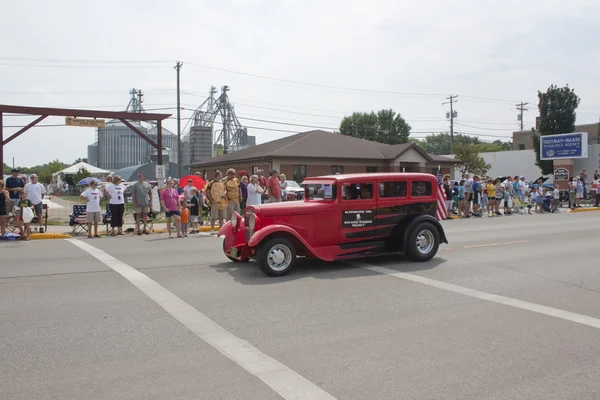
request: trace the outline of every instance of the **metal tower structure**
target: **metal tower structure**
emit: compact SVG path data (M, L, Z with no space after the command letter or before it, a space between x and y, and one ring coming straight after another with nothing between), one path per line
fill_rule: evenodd
M126 109L126 112L139 113L145 112L145 111L142 105L143 101L143 94L141 89L137 89L133 88L129 92L131 96L130 100Z
M226 84L222 89L221 95L216 100L214 96L217 92L216 87L211 87L208 98L197 108L192 117L193 126L206 127L213 127L217 116L221 116L222 129L215 140L213 140L213 145L219 144L223 146L223 152L226 153L246 147L250 145L247 133L247 128L242 126L236 116L234 108L230 102L227 93L230 89Z

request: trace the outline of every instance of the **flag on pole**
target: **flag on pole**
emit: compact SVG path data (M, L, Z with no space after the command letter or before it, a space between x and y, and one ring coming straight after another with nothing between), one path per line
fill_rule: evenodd
M445 190L443 184L441 172L440 168L438 167L437 177L438 183L437 199L436 218L438 221L446 219L448 216L448 212L446 208L446 203Z

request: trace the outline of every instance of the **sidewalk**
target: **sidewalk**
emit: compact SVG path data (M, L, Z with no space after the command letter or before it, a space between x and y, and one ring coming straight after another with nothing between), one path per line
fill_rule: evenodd
M73 234L73 230L71 226L65 225L48 225L46 233L38 233L32 232L31 237L32 240L52 239L64 239L74 237L87 237L87 232L80 232L77 234ZM152 234L158 234L167 233L167 223L154 223L154 231L148 231ZM99 225L98 232L100 236L109 236L105 225ZM129 228L135 228L135 226L124 225L124 235L135 235L135 232L125 232ZM210 226L200 226L200 232L205 233L210 232ZM215 231L218 232L219 227L215 225Z

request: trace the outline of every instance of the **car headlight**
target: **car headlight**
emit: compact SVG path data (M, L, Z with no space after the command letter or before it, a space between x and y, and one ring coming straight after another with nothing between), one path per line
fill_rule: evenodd
M234 228L238 228L238 226L240 219L237 213L235 212L233 212L231 216L231 223Z
M248 226L251 231L254 231L256 223L256 218L255 214L251 213L248 217Z

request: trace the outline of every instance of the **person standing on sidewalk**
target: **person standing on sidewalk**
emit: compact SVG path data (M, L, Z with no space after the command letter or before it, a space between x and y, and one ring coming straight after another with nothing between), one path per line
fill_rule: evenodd
M180 220L180 200L179 194L175 188L174 190L174 182L170 177L167 181L167 187L162 192L160 196L161 206L165 211L165 215L167 219L167 229L170 239L172 239L172 217L175 221L177 238L183 237L180 232L181 231Z
M125 189L122 184L122 180L120 176L116 175L112 179L112 183L106 186L103 191L105 196L109 198L109 208L111 217L110 221L111 225L111 236L115 236L115 228L118 229L118 234L122 235L124 209L125 205L124 194Z
M219 219L219 227L222 227L225 217L225 213L228 205L226 192L225 188L225 184L221 181L222 175L221 171L217 170L215 173L214 178L206 187L206 197L209 203L210 209L210 217L211 229L210 234L212 235L216 234L214 229L216 220Z
M5 239L6 229L7 204L10 199L10 194L5 188L4 182L0 180L0 240Z
M147 220L151 207L151 186L145 179L143 173L139 172L138 175L138 181L133 185L132 192L132 198L136 222L137 235L148 234L147 227ZM143 231L140 231L140 222L143 222Z
M281 187L281 183L279 179L279 171L275 168L267 181L267 188L269 200L269 203L276 203L282 201L281 193L282 193Z
M36 174L32 174L30 177L31 182L25 185L24 190L28 199L31 201L34 207L35 213L38 219L39 231L39 233L44 233L42 213L43 211L43 198L46 192L44 185L38 182L38 177ZM37 232L38 228L36 227L33 231Z
M101 212L100 201L103 197L102 192L97 188L98 184L95 180L90 183L90 187L80 195L81 199L86 202L86 206L88 230L88 238L93 238L91 237L99 238L98 231L98 225L101 221ZM94 234L92 237L92 224L94 227Z
M18 224L17 227L20 232L22 240L29 241L31 233L31 222L24 222L24 209L27 208L34 209L32 202L26 198L25 192L21 191L20 194L20 199L16 206L20 209L19 210Z
M226 222L230 221L232 213L237 211L238 215L241 211L240 207L240 203L242 198L242 194L239 180L235 177L236 173L235 169L232 168L227 171L227 176L225 182L224 182L226 194L228 202L226 214Z
M24 190L25 184L23 180L19 175L20 171L17 169L12 169L10 177L6 179L6 183L5 187L9 194L9 199L6 199L7 202L12 200L13 205L16 205L20 198L20 192Z

